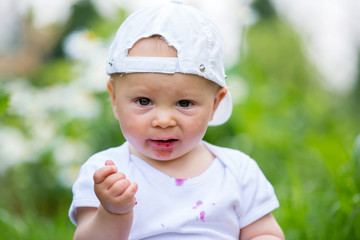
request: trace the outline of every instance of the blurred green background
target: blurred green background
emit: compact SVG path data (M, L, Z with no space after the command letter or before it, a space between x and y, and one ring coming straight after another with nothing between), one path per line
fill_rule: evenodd
M246 43L246 52L238 62L227 71L230 88L234 96L234 109L231 119L221 127L210 127L204 139L215 144L239 149L254 158L274 187L280 202L280 207L274 214L288 239L360 239L360 76L352 91L342 94L325 89L319 80L319 74L306 58L298 36L289 24L279 18L268 1L256 1L252 7L258 14L258 20L248 27L244 39ZM32 17L30 12L24 21L28 34L46 39L26 54L44 53L37 58L38 63L26 69L26 62L16 62L23 67L14 72L2 70L0 84L0 203L0 239L71 239L75 229L67 216L72 197L71 186L82 163L93 153L120 144L124 141L117 123L113 117L105 87L106 76L93 71L96 65L105 61L106 50L115 31L129 13L120 9L116 18L110 20L99 15L91 1L80 1L72 6L72 14L67 22L59 26L55 25L43 32L34 32L30 24ZM71 46L81 50L79 54L72 51Z

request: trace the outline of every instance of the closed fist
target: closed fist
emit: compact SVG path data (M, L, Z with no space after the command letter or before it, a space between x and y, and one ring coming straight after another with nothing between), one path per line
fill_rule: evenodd
M94 181L94 188L96 195L100 201L105 210L111 213L120 214L125 214L131 212L134 206L137 204L136 199L134 196L137 191L138 187L136 183L130 183L130 182L123 173L117 171L117 169L113 161L108 160L105 162L105 166L99 169L95 172L93 177Z

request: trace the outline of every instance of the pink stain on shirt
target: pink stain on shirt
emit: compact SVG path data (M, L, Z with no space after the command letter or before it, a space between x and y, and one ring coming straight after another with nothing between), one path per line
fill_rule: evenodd
M203 204L203 202L199 200L198 202L197 200L196 206L193 207L193 209L195 209L201 205Z
M187 179L177 179L176 177L175 182L177 186L182 186L183 184Z
M200 220L203 222L205 222L205 211L201 211L200 214Z

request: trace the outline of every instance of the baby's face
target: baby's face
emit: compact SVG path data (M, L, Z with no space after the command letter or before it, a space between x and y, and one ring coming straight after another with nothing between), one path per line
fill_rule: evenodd
M202 139L207 128L208 123L212 118L215 111L219 103L226 93L225 89L219 87L215 84L199 76L179 73L173 74L149 73L131 73L115 78L113 82L109 81L109 88L115 117L119 121L122 132L124 136L130 144L133 153L146 160L151 161L162 161L178 159L195 149ZM146 56L158 56L156 49L153 47L146 49L152 54ZM155 51L151 53L151 48Z

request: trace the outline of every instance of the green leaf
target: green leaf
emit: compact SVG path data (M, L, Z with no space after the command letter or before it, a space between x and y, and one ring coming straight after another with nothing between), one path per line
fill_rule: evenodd
M360 134L356 137L354 147L354 155L355 171L356 175L355 176L355 183L357 183L360 192Z
M3 115L5 112L9 104L10 99L10 95L4 90L0 88L0 115Z

